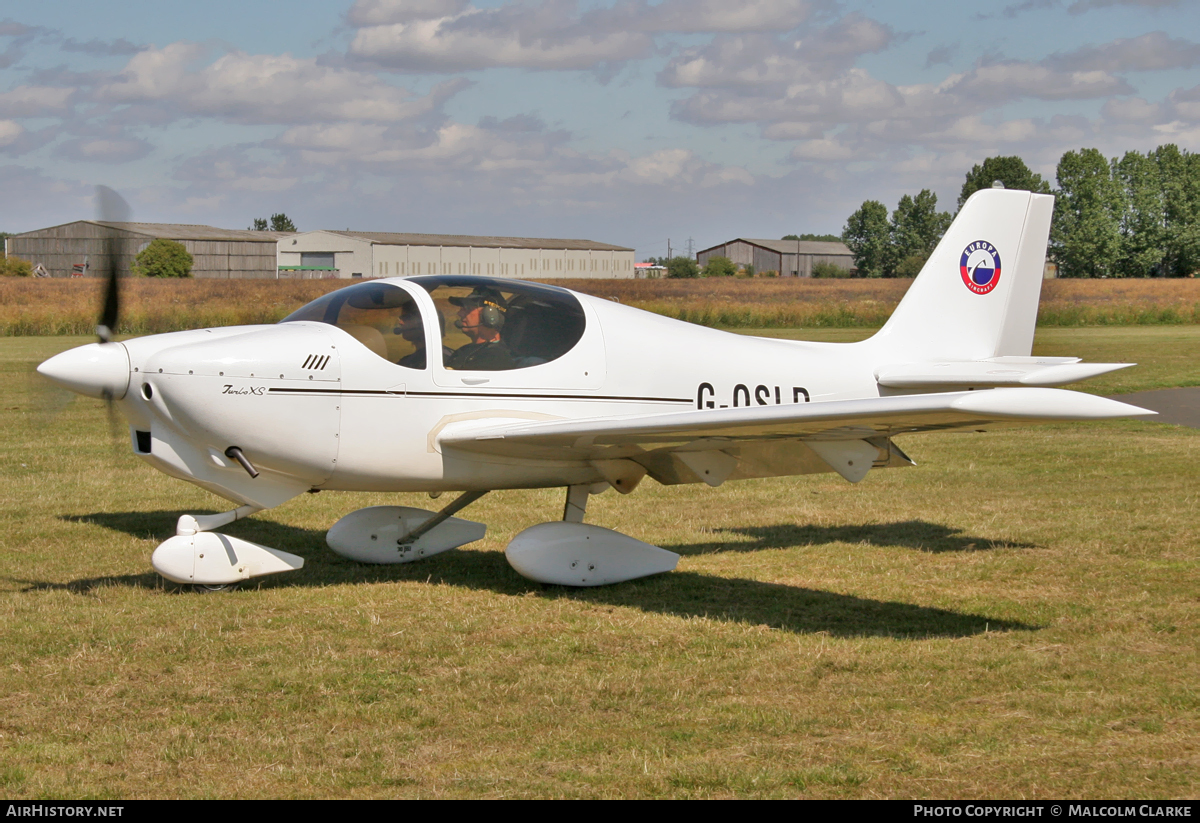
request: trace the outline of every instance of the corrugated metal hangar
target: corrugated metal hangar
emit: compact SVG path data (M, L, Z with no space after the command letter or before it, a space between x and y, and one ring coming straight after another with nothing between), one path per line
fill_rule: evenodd
M758 239L738 238L696 253L698 262L702 268L712 256L725 256L740 268L752 264L756 272L776 271L780 276L811 277L813 265L820 262L832 263L844 269L855 269L854 256L845 244L838 242Z
M475 274L514 278L634 278L634 249L585 240L341 231L311 231L285 237L278 240L280 276L362 278L431 274Z
M180 241L193 257L194 278L366 278L416 274L483 274L511 278L634 278L634 249L586 240L338 231L314 231L299 233L222 229L203 225L77 221L10 236L6 241L6 253L43 266L51 276L64 277L81 270L86 261L89 275L108 270L108 255L114 255L120 274L129 275L134 257L155 238Z
M74 266L78 272L86 262L90 274L108 270L110 253L115 257L119 273L129 276L134 257L154 239L167 239L182 243L193 258L193 276L199 278L275 278L277 274L277 240L292 235L278 232L223 229L202 225L76 221L71 223L13 235L6 239L7 254L41 265L53 276L69 276Z

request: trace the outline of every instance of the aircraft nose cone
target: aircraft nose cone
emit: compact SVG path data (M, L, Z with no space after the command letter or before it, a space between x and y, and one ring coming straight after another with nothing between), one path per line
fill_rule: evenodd
M114 399L122 399L127 391L130 378L130 361L125 346L115 342L90 344L65 351L41 363L37 368L38 373L60 386L87 396L99 398L110 396Z

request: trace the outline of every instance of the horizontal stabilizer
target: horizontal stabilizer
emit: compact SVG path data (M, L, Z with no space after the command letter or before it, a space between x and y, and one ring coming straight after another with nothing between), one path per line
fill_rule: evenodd
M985 360L920 363L882 366L874 373L880 386L898 389L942 389L956 387L1003 387L1008 386L1055 387L1084 380L1134 365L1130 363L1106 364L1087 364L1073 358L998 357Z

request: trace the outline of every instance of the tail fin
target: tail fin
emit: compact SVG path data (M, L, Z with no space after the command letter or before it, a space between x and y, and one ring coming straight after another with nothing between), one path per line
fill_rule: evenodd
M973 194L966 202L888 322L870 341L890 356L918 360L977 360L1000 356L1028 356L1031 350L1053 207L1053 197L1016 190L986 189Z

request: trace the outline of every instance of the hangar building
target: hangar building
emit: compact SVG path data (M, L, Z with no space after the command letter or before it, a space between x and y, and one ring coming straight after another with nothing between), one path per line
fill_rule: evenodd
M776 271L782 276L811 277L813 265L821 262L832 263L842 268L852 270L856 268L853 255L845 244L838 242L758 239L738 238L696 253L698 262L702 268L712 256L725 256L740 268L752 264L756 272Z
M119 274L129 275L134 257L154 239L167 239L182 243L193 258L193 276L197 278L277 278L277 241L292 234L278 232L222 229L204 225L76 221L71 223L13 235L6 239L6 253L43 266L51 276L68 277L76 265L80 271L86 260L90 273L109 270L106 255L110 248L115 254ZM112 238L111 244L106 244L105 237Z
M364 278L428 274L475 274L514 278L634 278L634 249L592 241L531 238L341 231L310 231L282 237L278 240L279 275L306 278L319 277Z

